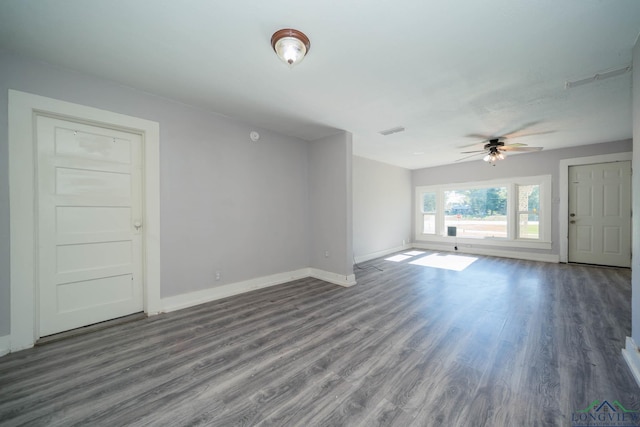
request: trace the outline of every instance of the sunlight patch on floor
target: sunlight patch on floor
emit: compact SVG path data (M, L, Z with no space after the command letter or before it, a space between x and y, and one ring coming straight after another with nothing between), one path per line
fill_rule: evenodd
M415 251L404 252L403 255L414 256L421 255L425 253L424 251L420 251L414 250Z
M410 262L410 264L457 271L462 271L478 259L475 257L458 255L437 253L420 258Z
M388 258L385 258L386 261L401 262L405 260L409 259L413 256L399 254Z

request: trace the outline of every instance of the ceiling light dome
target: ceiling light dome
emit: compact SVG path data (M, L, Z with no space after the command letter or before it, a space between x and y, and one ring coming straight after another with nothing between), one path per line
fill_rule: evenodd
M302 61L302 60L310 49L310 42L307 36L303 33L294 29L282 29L275 32L271 39L271 45L278 56L291 67Z

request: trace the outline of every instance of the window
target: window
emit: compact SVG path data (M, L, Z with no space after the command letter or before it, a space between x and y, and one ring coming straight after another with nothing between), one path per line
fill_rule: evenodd
M507 187L487 187L486 188L464 189L444 191L444 200L445 228L454 225L457 229L457 237L491 237L506 238L508 233L506 216L507 212Z
M423 228L422 230L424 234L436 234L436 192L426 192L422 194L422 208Z
M522 239L539 239L539 199L540 185L517 185L518 193L517 197L518 201L518 237Z
M526 247L541 249L551 249L550 236L551 176L538 176L492 181L422 187L417 187L416 240L446 242L455 238L447 236L447 227L456 227L456 238L460 244L482 241L482 245Z

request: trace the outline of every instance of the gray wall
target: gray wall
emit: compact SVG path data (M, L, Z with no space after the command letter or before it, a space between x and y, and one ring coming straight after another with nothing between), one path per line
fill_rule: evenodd
M218 285L307 267L309 262L307 253L308 229L308 199L307 175L308 143L259 129L261 139L254 144L248 137L251 128L205 112L187 109L186 114L174 115L170 124L165 116L158 119L161 129L161 227L162 297L170 296ZM221 281L213 281L215 271L221 271Z
M355 257L361 257L390 249L397 248L403 244L403 240L407 243L412 242L411 233L412 215L411 211L412 201L411 174L410 170L390 165L361 157L353 156L353 248Z
M412 175L413 187L431 185L489 180L502 178L547 175L552 175L552 249L548 251L537 250L532 252L559 254L560 250L559 241L559 161L565 159L632 151L632 140L625 140L561 149L529 153L509 156L506 160L498 162L495 167L480 160L438 167L414 170ZM517 251L526 252L522 247ZM415 223L411 226L415 230Z
M309 179L310 143L276 133L106 81L0 51L0 336L10 334L9 229L7 90L14 89L160 122L161 254L161 295L165 297L262 276L309 267ZM344 159L352 147L342 140L339 164L322 164L320 174L328 174L341 202L339 215L346 217L347 193L351 172ZM332 250L337 256L351 250L342 239ZM256 143L249 141L250 130L260 131L261 139ZM334 195L332 187L326 187L322 197L330 201ZM334 270L323 264L330 271L343 274L343 262ZM213 277L216 270L222 271L222 280L216 282ZM341 224L340 233L347 233L345 224ZM316 176L317 181L322 182L322 176Z
M5 59L0 51L0 336L10 335L10 252L9 241L10 237L9 230L9 193L8 170L8 118L7 79L5 76Z
M352 135L346 131L336 135L310 142L309 159L309 180L310 216L311 220L310 259L311 267L347 276L353 274L352 249L352 176L351 166L352 160ZM328 257L324 254L328 250Z
M633 169L637 172L632 175L632 187L633 191L632 206L632 211L635 213L632 218L632 306L632 337L636 345L640 344L640 172L640 64L640 37L636 42L633 52L633 81L632 85L633 89L632 100L633 105L632 110L633 136Z

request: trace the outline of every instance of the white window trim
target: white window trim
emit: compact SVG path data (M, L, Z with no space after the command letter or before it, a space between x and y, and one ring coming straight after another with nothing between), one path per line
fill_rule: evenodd
M415 242L427 242L450 243L455 241L460 245L476 245L533 249L548 250L552 249L551 232L551 214L552 196L551 175L509 178L463 183L432 185L434 186L420 186L415 188L415 209L414 213L415 225ZM509 197L507 204L508 228L507 233L509 237L505 239L501 238L476 238L452 237L446 236L444 225L444 191L452 190L490 187L492 186L507 186ZM525 239L517 237L517 225L516 186L536 184L540 185L540 239ZM435 192L437 205L436 214L436 233L431 235L422 234L422 194L427 192Z

